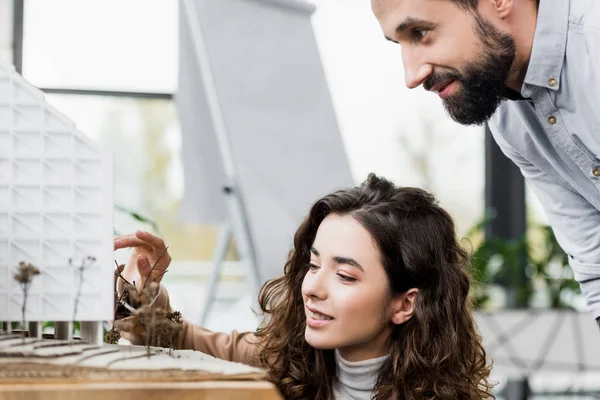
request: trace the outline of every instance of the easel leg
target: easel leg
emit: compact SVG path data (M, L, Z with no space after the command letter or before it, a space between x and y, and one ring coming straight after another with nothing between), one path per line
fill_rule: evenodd
M217 240L213 256L212 264L213 266L207 287L204 304L200 320L200 325L203 326L206 324L207 320L216 299L217 288L223 264L232 235L232 229L230 224L227 222L220 226L218 233Z
M228 195L229 209L233 227L233 234L235 238L240 261L246 270L246 277L253 299L253 305L258 311L258 303L257 299L261 284L261 280L256 258L255 249L252 240L252 235L250 231L247 215L241 195L240 191L231 189L227 193ZM232 185L231 187L238 187Z
M227 235L220 238L215 251L213 275L209 284L207 299L201 319L201 323L205 323L211 305L214 299L218 279L228 243L232 233L235 237L237 246L241 261L247 269L247 278L254 295L258 294L261 281L247 216L237 180L237 173L223 113L206 46L201 23L198 17L198 11L193 0L182 0L181 4L191 39L194 45L194 50L202 81L204 85L206 97L222 158L227 179L226 185L223 189L228 202L229 212L229 219L227 228Z

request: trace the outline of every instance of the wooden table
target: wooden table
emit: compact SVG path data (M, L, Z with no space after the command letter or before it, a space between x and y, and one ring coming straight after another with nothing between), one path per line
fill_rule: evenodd
M271 383L264 381L205 381L201 382L125 382L87 383L83 382L61 383L0 384L0 399L5 400L73 400L77 399L94 400L124 400L128 399L159 400L167 399L182 400L283 400L277 390Z
M0 336L0 400L69 400L73 399L96 400L150 399L239 400L283 400L275 386L265 380L266 371L246 365L220 360L205 354L188 350L178 350L171 354L167 349L152 347L108 345L93 345L80 341L65 341L29 338L23 339L17 336Z

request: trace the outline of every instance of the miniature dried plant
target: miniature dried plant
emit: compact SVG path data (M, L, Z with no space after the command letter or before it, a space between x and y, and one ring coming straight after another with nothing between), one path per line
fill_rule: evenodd
M147 352L147 357L151 356L150 346L153 346L169 348L169 355L173 356L173 350L175 350L177 339L182 329L182 322L181 313L177 311L169 312L161 308L148 305L144 305L136 309L133 315L135 318L119 321L119 328L128 332L135 332L139 326L144 329L142 335ZM108 343L111 337L107 335L104 340ZM117 331L119 329L112 328Z
M138 318L138 322L144 329L144 339L148 357L150 356L150 346L169 347L169 355L173 354L172 352L175 348L177 338L182 329L182 324L181 313L177 311L173 312L168 312L161 308L156 308L146 305L136 310L135 314Z
M32 264L21 261L14 276L15 281L17 281L21 287L23 294L23 299L21 308L22 314L22 318L21 335L24 341L25 336L25 332L26 310L27 302L30 286L35 276L40 275L40 270Z
M137 325L143 327L144 344L147 350L147 356L151 357L150 346L168 347L170 356L175 348L176 341L182 329L182 314L178 311L168 311L157 307L153 307L152 303L159 293L159 285L155 281L166 273L166 270L154 278L150 279L156 266L167 250L165 249L148 273L141 290L137 289L136 282L130 282L122 276L121 269L117 263L116 278L123 280L123 290L121 294L115 293L115 321L132 315L136 317L135 322L132 321L121 325L124 330L133 331ZM130 310L127 306L131 307L134 311Z
M156 280L162 277L168 270L163 271L163 272L155 277L151 280L149 280L156 267L162 258L168 250L168 245L163 251L156 261L153 265L148 273L144 282L143 288L145 288L149 285L153 284Z
M173 311L166 314L166 319L169 321L166 328L162 328L164 333L162 333L167 340L168 341L169 353L172 356L176 346L176 341L183 327L182 326L183 321L181 312L177 311Z
M135 314L138 318L138 322L144 329L144 336L145 344L147 351L147 355L149 359L150 356L150 347L152 343L152 337L154 332L154 328L156 324L157 317L156 315L159 310L155 309L148 305L145 305L137 309Z
M166 318L173 322L180 324L182 324L183 321L181 312L177 311L173 311L166 314Z
M174 312L166 313L165 318L159 319L157 324L154 327L156 339L158 344L169 348L169 355L172 356L175 349L177 339L182 329L182 322L181 313L175 310ZM174 317L175 314L179 316Z
M108 330L104 337L104 341L107 343L112 344L118 344L119 339L120 341L121 335L120 330L113 327L109 330Z
M115 319L121 319L117 317L117 311L121 309L125 302L135 309L142 305L142 296L146 288L155 283L155 281L163 276L168 270L164 271L152 279L149 279L162 258L169 248L166 247L151 268L146 277L141 291L137 289L136 282L129 282L122 274L122 269L115 260L116 268L115 276L119 279L123 281L123 291L120 295L116 294L115 297L115 311L116 309Z
M73 267L73 260L69 259L69 268L75 268L78 278L77 287L77 292L75 297L72 322L75 321L78 309L79 301L81 296L82 288L84 280L84 272L94 265L96 261L96 258L92 256L88 256L82 260L80 265L76 267Z
M130 303L129 297L129 293L133 292L137 293L134 282L132 285L127 279L122 276L122 267L115 260L116 268L115 276L117 279L117 283L119 279L123 281L123 290L121 294L115 291L115 305L114 320L120 320L132 315L130 310L125 305Z
M144 287L137 297L135 297L137 292L130 291L129 297L138 307L135 312L134 315L138 317L138 322L144 329L144 333L145 345L147 349L147 356L150 357L150 348L151 344L160 345L152 340L155 333L157 322L164 318L165 312L161 309L152 307L151 303L158 293L159 289L159 284L153 283Z

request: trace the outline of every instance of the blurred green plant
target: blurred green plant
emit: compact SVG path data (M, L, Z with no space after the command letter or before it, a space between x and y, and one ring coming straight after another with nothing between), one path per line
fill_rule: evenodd
M512 296L511 306L518 308L527 308L533 306L532 302L534 295L543 297L548 308L557 309L573 309L571 299L580 294L579 284L573 279L572 271L568 263L568 257L558 243L550 226L531 224L526 235L517 239L485 238L484 229L491 221L491 217L486 217L468 232L467 239L474 245L472 253L472 273L474 280L472 291L472 299L477 310L489 308L491 297L491 288L496 285L506 289L507 297Z
M45 321L43 322L42 323L42 333L45 329L50 328L54 328L55 324L55 322L53 321ZM74 321L73 324L73 328L75 333L79 333L80 331L80 322L78 321Z
M116 204L114 206L115 211L125 214L132 218L134 220L148 225L152 228L154 232L160 236L162 236L158 227L158 224L153 220L147 217L136 211L120 205ZM119 232L115 227L114 232L115 236L120 236L123 232Z
M550 304L549 308L573 308L565 299L577 295L581 295L579 284L573 277L573 272L569 264L569 260L568 256L562 249L558 243L550 226L539 226L538 231L541 237L539 252L536 257L532 257L530 264L534 277L543 282L545 286Z

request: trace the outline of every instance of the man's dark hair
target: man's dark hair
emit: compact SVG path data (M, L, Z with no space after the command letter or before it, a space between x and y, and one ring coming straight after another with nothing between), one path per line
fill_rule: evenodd
M477 8L479 0L451 0L455 3L467 11L475 11ZM540 0L536 0L536 3L539 9L539 4Z
M478 4L478 0L451 0L454 2L462 8L466 10L467 11L475 11L477 8Z

